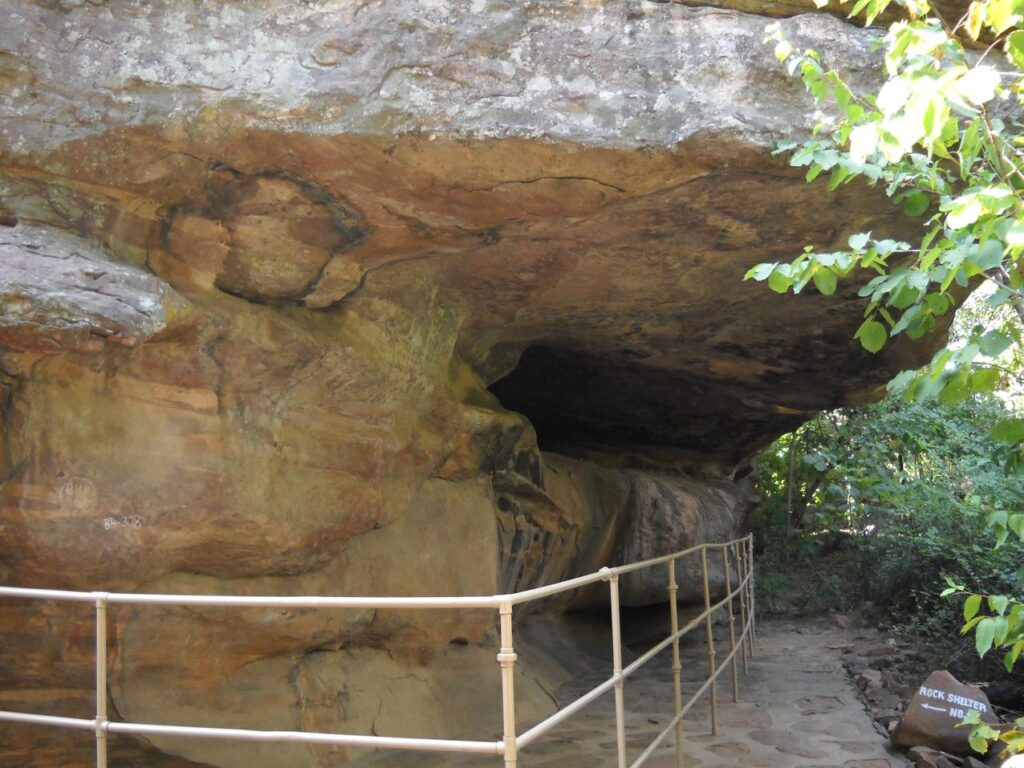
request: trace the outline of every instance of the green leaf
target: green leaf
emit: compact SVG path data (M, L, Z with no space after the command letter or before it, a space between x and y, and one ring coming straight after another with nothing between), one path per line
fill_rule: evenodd
M966 28L968 33L972 40L977 40L980 34L983 23L985 19L987 3L980 2L976 1L971 3L967 16Z
M1004 45L1004 49L1014 66L1020 69L1024 69L1024 31L1018 30L1011 33L1007 38Z
M986 20L998 36L1019 22L1021 17L1017 10L1017 0L988 0L986 7Z
M970 393L969 379L970 375L968 370L960 370L957 374L948 378L939 395L941 402L947 405L952 405L966 400Z
M907 197L903 205L903 213L910 217L915 217L921 215L927 211L930 203L930 199L928 195L922 192L916 192Z
M986 356L995 358L1004 352L1012 343L1010 339L998 330L990 330L983 335L979 341L980 351Z
M975 644L979 657L983 657L991 649L994 640L996 627L994 620L990 618L986 618L977 625L975 632Z
M788 276L775 269L770 275L768 279L768 284L771 289L778 293L786 293L793 285L793 280Z
M925 300L928 307L935 315L942 316L949 308L951 303L947 296L936 293L926 295Z
M970 276L984 272L994 268L1002 264L1004 255L1002 245L996 240L989 240L983 245L971 252L968 262L974 267Z
M877 353L886 343L888 336L885 326L873 319L868 319L859 327L854 337L859 339L863 347L870 352Z
M964 621L969 621L977 614L980 608L982 600L981 596L976 594L971 594L965 601L963 608Z
M975 393L987 393L994 392L998 387L1001 377L1001 371L996 368L982 368L973 372L971 376L971 390Z
M1024 514L1014 514L1009 517L1007 523L1007 527L1011 530L1024 542Z
M760 263L748 270L744 276L744 280L755 279L753 280L762 281L770 277L774 270L780 264L776 263Z
M995 595L988 598L990 610L1001 616L1005 613L1009 600L1005 595Z
M848 167L844 165L840 165L831 172L828 184L829 191L834 191L845 180L851 177L851 173Z
M1009 626L1007 619L1003 616L1000 615L992 618L994 630L994 645L998 647L1004 645L1007 637Z
M981 616L976 616L970 620L961 627L961 634L965 635L979 623L987 617Z
M832 270L825 267L819 267L814 273L812 278L815 286L823 295L833 295L837 288L837 279L836 275Z
M1018 418L1010 418L1001 420L992 431L992 438L1000 443L1015 444L1021 443L1024 439L1024 419Z
M960 160L960 174L962 179L967 179L971 169L982 148L981 135L983 123L981 119L974 119L969 125L961 136L959 148Z
M981 106L995 97L995 89L1000 85L1000 77L998 73L992 66L980 65L969 70L957 81L957 92L968 103Z
M955 201L946 219L946 223L949 228L955 230L964 228L972 224L985 213L983 206L975 195L965 195Z
M851 236L848 240L849 247L853 250L863 250L869 241L871 233L859 233Z
M1017 219L1012 224L1006 234L1005 238L1008 245L1013 248L1024 246L1024 221Z
M1011 672L1019 657L1024 647L1024 640L1017 640L1004 657L1004 664L1008 672Z
M976 730L975 730L970 733L968 740L972 749L980 754L985 754L988 750L988 742L983 735Z

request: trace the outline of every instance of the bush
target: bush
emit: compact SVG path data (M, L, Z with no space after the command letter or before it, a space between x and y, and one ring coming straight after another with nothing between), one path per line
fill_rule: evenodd
M888 612L895 631L922 640L947 660L968 663L958 631L962 621L962 596L940 597L948 577L975 593L1019 595L1022 591L1020 546L996 547L988 519L1001 511L1024 509L1024 489L1019 474L1008 472L1000 458L1001 446L990 437L991 427L1006 417L1006 407L995 397L977 397L952 406L933 401L909 403L896 394L875 405L824 414L776 442L760 457L760 490L766 499L754 517L761 553L765 598L773 608L778 606L783 574L799 571L839 541L850 549L854 563L845 572L852 585L842 585L838 575L813 571L803 590L788 601L791 610L842 609L852 600L869 600Z

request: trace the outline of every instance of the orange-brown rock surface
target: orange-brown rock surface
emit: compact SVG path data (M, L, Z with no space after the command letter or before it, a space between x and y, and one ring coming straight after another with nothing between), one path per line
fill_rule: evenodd
M897 235L908 227L877 193L851 184L830 195L769 155L775 139L808 129L807 100L761 44L765 19L733 11L645 3L369 2L137 3L14 0L0 35L0 584L85 589L261 594L487 594L533 586L737 532L750 505L747 459L770 439L820 409L872 398L889 375L928 353L895 344L873 357L849 343L863 310L852 285L833 296L782 297L740 279L754 262L790 258L808 243L832 249L863 228ZM482 612L299 612L138 608L111 610L110 711L124 720L405 735L496 737L498 728L494 617ZM91 620L84 608L10 601L0 604L0 708L91 717ZM346 750L179 740L114 738L114 765L329 766L357 757ZM90 765L89 736L18 726L0 727L0 765ZM797 16L782 23L796 43L825 44L857 83L873 78L868 33L828 16ZM534 646L519 669L520 714L527 721L549 711L559 669ZM534 608L531 622L601 601L590 591ZM641 606L660 599L658 584L634 579L623 587L626 602ZM684 592L692 596L697 573L681 572Z

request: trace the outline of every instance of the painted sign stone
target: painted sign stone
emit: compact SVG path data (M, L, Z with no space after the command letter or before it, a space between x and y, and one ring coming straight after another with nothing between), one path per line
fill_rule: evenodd
M937 671L932 673L914 695L892 735L892 743L898 747L909 748L917 746L931 747L951 754L966 755L973 754L968 741L970 727L956 727L971 710L979 712L982 720L991 723L999 723L986 696L979 688L959 682L948 671Z

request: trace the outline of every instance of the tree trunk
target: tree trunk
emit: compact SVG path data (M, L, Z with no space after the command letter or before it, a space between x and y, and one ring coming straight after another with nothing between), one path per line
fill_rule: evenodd
M789 542L792 536L793 530L793 499L795 467L795 449L798 435L794 432L789 446L788 463L787 494L786 537L786 541Z

